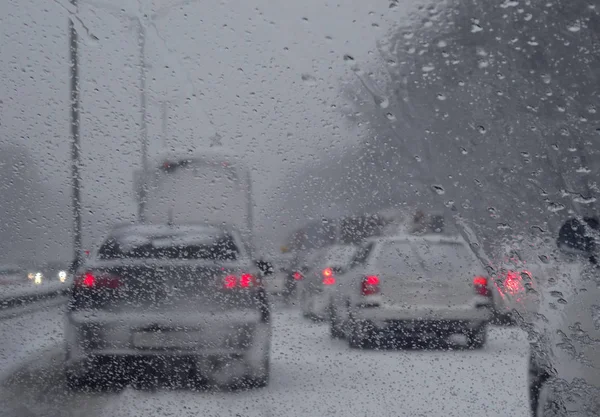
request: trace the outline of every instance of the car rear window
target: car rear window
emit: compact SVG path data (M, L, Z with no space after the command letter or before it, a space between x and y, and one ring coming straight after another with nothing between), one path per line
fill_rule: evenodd
M481 268L477 260L464 244L450 242L391 242L382 247L377 258L377 268L386 275L417 276L426 276L430 278L442 280L457 279L462 279L476 275Z
M226 233L214 234L194 234L174 233L146 234L142 233L109 237L101 246L98 252L99 259L119 259L123 258L136 259L196 259L230 261L238 259L240 255L240 249L231 235Z

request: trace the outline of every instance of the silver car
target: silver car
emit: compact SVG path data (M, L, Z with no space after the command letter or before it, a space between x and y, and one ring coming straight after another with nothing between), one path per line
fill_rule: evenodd
M485 270L464 240L459 237L437 235L403 236L380 238L369 241L360 249L354 261L356 265L341 282L331 300L330 316L331 336L336 337L347 337L351 347L383 346L391 340L396 344L413 346L417 345L464 344L472 348L482 347L486 342L487 325L493 314L494 296L492 286L485 275Z
M324 319L328 317L329 300L331 292L335 290L339 279L349 270L353 258L358 248L353 245L332 245L322 250L316 258L312 260L313 264L304 277L299 283L299 301L302 312L305 317L317 319Z
M223 387L235 385L263 386L268 385L271 330L269 305L260 274L249 257L249 253L238 232L219 227L197 226L146 226L134 225L114 230L76 273L66 315L66 379L72 388L98 384L99 371L106 366L114 370L102 373L102 377L114 378L118 369L135 369L135 375L172 369L185 371L186 377Z

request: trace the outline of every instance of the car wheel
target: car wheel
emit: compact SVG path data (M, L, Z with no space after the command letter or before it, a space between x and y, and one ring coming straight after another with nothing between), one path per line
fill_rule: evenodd
M64 374L67 388L72 391L95 391L107 383L100 373L90 370L86 372L71 368L66 369Z
M334 307L330 305L329 307L330 325L330 334L331 338L336 339L342 339L346 336L344 331L342 327L338 322Z
M370 343L369 334L364 327L360 325L353 320L350 326L350 334L348 340L349 345L351 348L360 349L368 348Z
M263 388L269 385L270 377L270 358L268 354L263 360L262 368L258 375L253 376L247 379L247 384L248 388Z
M480 349L484 347L486 343L487 339L487 326L483 325L477 329L470 331L467 335L467 347L470 349Z

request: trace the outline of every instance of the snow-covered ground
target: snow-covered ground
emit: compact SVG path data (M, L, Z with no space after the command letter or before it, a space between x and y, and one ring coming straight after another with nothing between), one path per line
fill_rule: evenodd
M526 371L528 344L520 330L491 328L488 346L483 351L361 351L349 349L346 343L329 339L326 325L312 323L302 319L297 311L283 310L276 313L272 353L272 377L270 386L266 389L234 393L208 391L198 392L182 389L135 390L129 387L118 393L71 394L65 389L61 370L61 339L62 325L61 310L56 309L0 322L0 336L11 343L0 343L4 363L21 362L21 369L3 382L0 400L0 413L13 416L109 416L113 417L162 416L356 416L529 416ZM18 352L26 344L28 349Z

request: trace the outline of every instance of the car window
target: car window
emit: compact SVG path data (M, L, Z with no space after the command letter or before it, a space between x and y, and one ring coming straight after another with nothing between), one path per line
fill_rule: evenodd
M103 260L129 258L138 259L149 259L153 258L160 259L195 259L235 261L239 256L240 251L232 236L224 234L218 236L202 235L168 234L153 235L130 235L115 237L109 237L101 246L98 252L98 257Z

